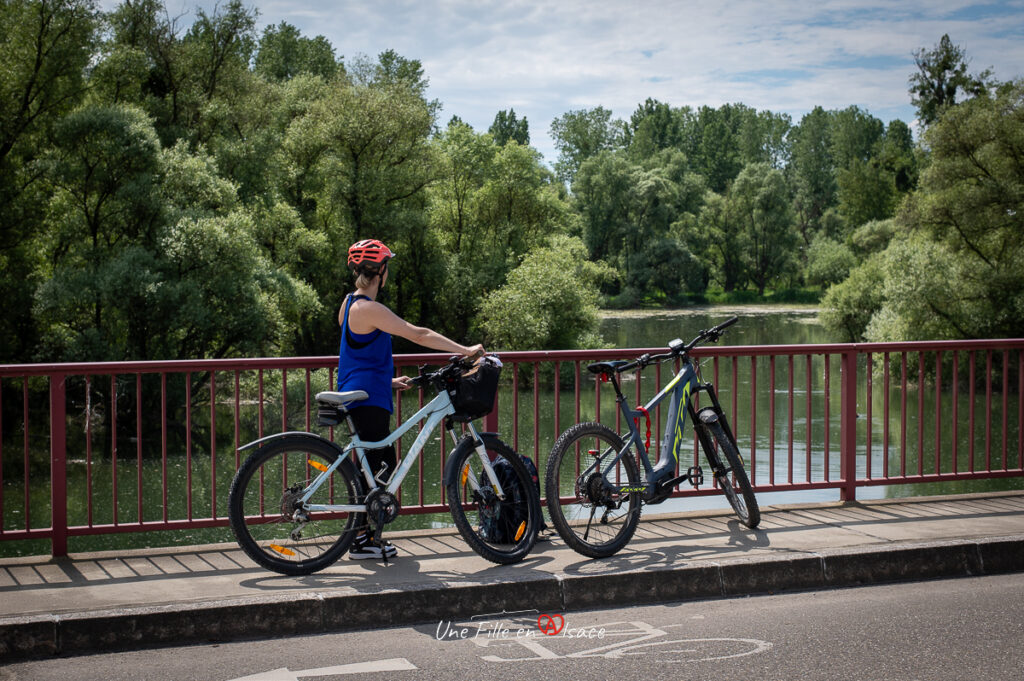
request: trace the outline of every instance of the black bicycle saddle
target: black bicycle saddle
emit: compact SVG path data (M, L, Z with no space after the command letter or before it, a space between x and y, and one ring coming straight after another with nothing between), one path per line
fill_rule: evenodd
M588 371L597 375L605 373L612 373L617 372L618 368L629 363L628 361L622 360L613 360L611 361L607 361L594 363L587 366Z

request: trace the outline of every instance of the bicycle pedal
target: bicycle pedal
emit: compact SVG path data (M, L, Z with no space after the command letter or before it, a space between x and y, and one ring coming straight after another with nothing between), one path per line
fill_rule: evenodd
M698 466L690 467L687 474L690 482L693 487L696 488L703 484L704 480L702 467Z

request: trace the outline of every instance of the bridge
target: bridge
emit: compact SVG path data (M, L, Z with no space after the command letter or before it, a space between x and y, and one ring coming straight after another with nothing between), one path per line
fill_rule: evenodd
M42 655L425 622L513 610L566 612L583 608L1024 570L1024 491L991 491L977 494L877 499L879 489L894 497L985 479L1013 489L1024 475L1024 339L982 341L705 348L696 352L705 378L717 384L760 499L766 500L761 527L747 531L725 512L650 506L628 550L602 562L584 559L556 541L542 542L521 565L495 567L468 551L452 530L432 526L389 533L402 555L389 569L344 560L313 577L287 578L258 569L226 538L226 496L240 444L276 430L314 429L313 394L332 385L335 357L2 366L0 379L0 549L45 546L53 556L0 557L0 660ZM558 432L579 419L616 420L612 396L584 370L587 363L658 349L502 353L506 368L496 408L485 424L544 467L546 454ZM445 509L439 478L447 448L440 437L402 489L403 513L416 517ZM639 403L672 377L671 367L638 373L627 381ZM397 356L399 371L445 359L437 355ZM425 395L407 394L397 405L398 420L424 401ZM686 489L676 495L687 508L716 489ZM158 547L183 538L154 531L185 533L186 547ZM651 430L661 433L662 415L654 411Z

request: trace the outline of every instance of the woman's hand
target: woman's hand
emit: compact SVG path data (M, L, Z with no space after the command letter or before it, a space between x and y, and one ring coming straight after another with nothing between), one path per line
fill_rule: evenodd
M392 389L401 391L413 387L412 378L408 376L401 375L393 378L392 381Z

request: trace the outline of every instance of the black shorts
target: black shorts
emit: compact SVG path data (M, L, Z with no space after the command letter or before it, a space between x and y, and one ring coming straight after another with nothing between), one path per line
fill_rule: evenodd
M391 435L390 424L391 413L384 408L372 406L361 406L348 409L357 433L362 441L380 441ZM372 472L376 478L387 481L391 476L397 464L397 457L394 445L383 448L369 450L365 453ZM383 465L386 465L386 470L381 475Z

